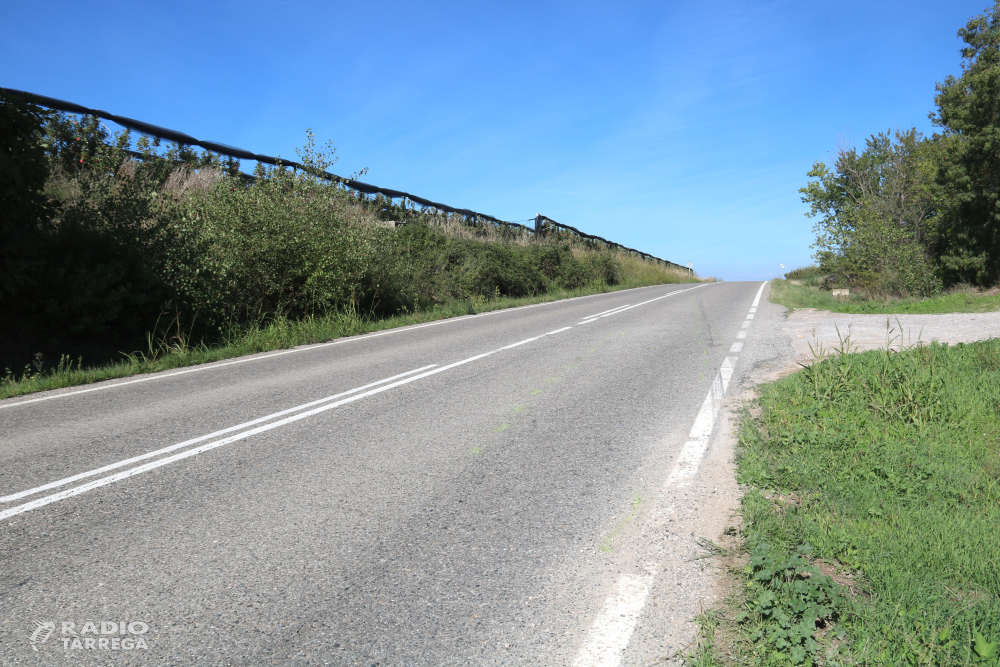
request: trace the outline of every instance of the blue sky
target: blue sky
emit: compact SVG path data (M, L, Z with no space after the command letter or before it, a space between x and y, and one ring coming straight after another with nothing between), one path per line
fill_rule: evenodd
M366 181L515 221L543 215L679 263L692 262L699 273L734 280L766 279L811 261L812 226L798 193L814 160L830 160L841 137L861 144L870 133L914 126L929 133L935 83L960 71L958 29L988 6L986 0L937 2L727 2L591 3L579 2L467 3L313 2L60 2L1 0L0 85L53 96L265 154L293 157L308 129L337 146L342 176L368 166Z

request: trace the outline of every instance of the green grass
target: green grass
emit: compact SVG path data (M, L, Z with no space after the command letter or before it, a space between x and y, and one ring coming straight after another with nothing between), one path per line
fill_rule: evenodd
M998 665L1000 630L1000 339L972 344L836 355L763 388L754 408L745 414L737 449L738 479L747 491L742 501L745 547L751 557L730 600L740 615L729 614L730 654L741 664ZM825 562L828 574L848 575L838 584L814 567Z
M47 369L39 363L15 375L9 368L0 380L0 400L40 391L63 388L223 360L242 356L328 341L333 339L454 317L670 282L687 282L671 274L655 273L639 266L640 271L630 275L627 263L624 268L626 282L613 286L598 284L574 290L553 290L538 296L514 298L476 299L453 302L433 308L394 317L372 318L353 313L336 312L322 316L293 320L280 318L264 324L254 324L232 328L217 345L192 344L182 337L151 342L146 351L123 355L122 361L91 367L81 367L77 361L65 358L56 366ZM650 282L658 277L660 282Z
M853 293L847 300L835 299L830 291L806 284L797 285L785 280L774 279L769 297L772 302L792 308L813 308L843 313L876 314L926 314L968 312L990 312L1000 310L1000 295L978 293L969 289L958 289L936 296L925 298L914 297L908 298L885 297L873 298Z

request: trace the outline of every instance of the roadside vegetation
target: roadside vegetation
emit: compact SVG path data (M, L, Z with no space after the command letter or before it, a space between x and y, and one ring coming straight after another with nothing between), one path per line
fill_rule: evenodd
M385 198L364 196L317 176L336 161L332 147L317 148L311 132L298 156L306 170L258 167L253 177L240 174L238 162L180 145L162 146L144 136L134 142L128 131L112 135L98 119L48 112L20 98L0 97L0 323L0 397L321 341L388 327L515 305L625 288L696 280L687 271L554 230L538 238L519 228L425 210Z
M1000 338L971 344L902 347L903 332L887 328L888 349L852 354L849 337L835 350L815 349L812 363L787 378L764 385L742 415L736 450L737 476L743 488L739 523L718 544L704 543L727 571L728 593L722 605L699 617L702 640L687 658L690 665L753 665L1000 666L1000 398ZM1000 143L1000 7L1000 2L958 32L964 41L962 74L938 84L933 120L941 132L925 138L914 130L872 135L861 150L843 145L832 168L817 162L802 193L816 221L816 266L798 268L772 284L771 301L795 308L813 307L848 313L984 312L1000 309ZM833 297L833 288L849 288L849 297Z
M1000 290L994 289L987 290L967 285L958 285L929 296L902 296L887 294L872 294L852 289L848 297L834 297L831 291L808 279L789 279L784 280L776 279L771 283L770 300L793 309L800 308L812 308L844 313L899 314L926 314L966 312L970 313L1000 311Z
M999 665L1000 659L1000 530L1000 340L848 354L849 340L831 358L818 353L809 368L765 387L744 417L737 450L738 480L744 485L742 541L737 547L731 596L724 607L702 620L710 638L709 664Z
M947 76L937 87L931 119L938 131L926 137L915 129L886 132L870 136L861 148L842 143L832 166L818 161L807 175L812 179L800 192L816 222L814 247L823 288L850 288L876 300L897 297L929 297L960 284L987 289L1000 283L1000 150L996 140L1000 124L1000 3L978 16L957 33L964 42L960 76Z

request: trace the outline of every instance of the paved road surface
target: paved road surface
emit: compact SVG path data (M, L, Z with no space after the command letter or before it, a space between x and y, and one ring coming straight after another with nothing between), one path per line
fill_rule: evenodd
M682 649L691 600L704 595L669 557L669 513L690 516L711 499L679 491L667 508L664 497L689 485L705 448L706 405L756 344L752 307L762 283L724 283L644 288L444 321L239 360L0 402L0 665L138 664L175 665L643 665Z

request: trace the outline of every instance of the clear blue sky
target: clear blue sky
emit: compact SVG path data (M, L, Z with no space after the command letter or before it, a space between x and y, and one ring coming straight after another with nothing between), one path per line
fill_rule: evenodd
M872 132L915 126L929 133L935 83L960 70L958 29L988 6L987 0L901 1L583 3L579 2L472 3L298 2L60 2L0 0L3 47L0 51L0 84L81 103L261 153L293 157L309 129L338 148L340 175L369 167L366 181L511 220L528 219L537 213L680 263L693 262L697 272L730 280L762 279L810 262L811 224L798 193L814 160L829 160L841 136L860 144Z

